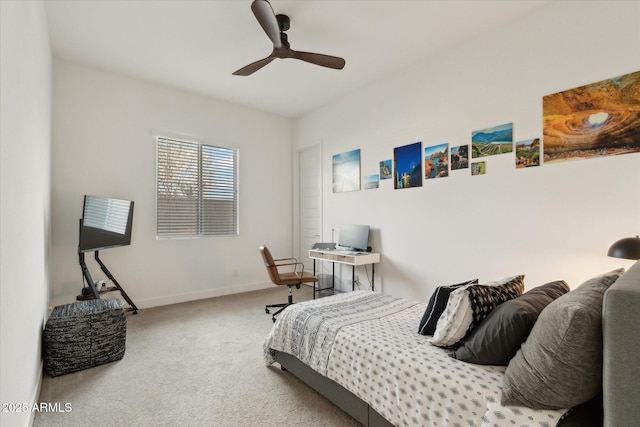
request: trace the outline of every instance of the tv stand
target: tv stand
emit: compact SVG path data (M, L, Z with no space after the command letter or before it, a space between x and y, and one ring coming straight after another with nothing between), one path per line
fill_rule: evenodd
M82 293L76 297L77 300L100 299L100 295L109 292L119 291L124 299L130 305L125 310L137 315L137 307L99 257L99 251L94 251L94 256L101 269L113 283L115 285L109 287L105 290L98 290L95 285L85 261L85 252L79 252L79 263L83 272L83 276L92 292L92 294L86 296Z

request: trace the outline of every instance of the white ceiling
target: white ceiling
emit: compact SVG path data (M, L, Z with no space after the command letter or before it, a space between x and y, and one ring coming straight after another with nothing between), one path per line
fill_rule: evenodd
M525 1L453 0L370 0L271 0L275 12L289 15L292 28L287 32L292 49L344 57L346 61L345 69L338 71L291 59L276 60L249 77L232 76L232 72L271 53L272 45L250 10L251 0L143 0L111 1L46 0L45 4L54 56L98 67L289 117L297 117L385 76L532 11L547 4L550 0Z

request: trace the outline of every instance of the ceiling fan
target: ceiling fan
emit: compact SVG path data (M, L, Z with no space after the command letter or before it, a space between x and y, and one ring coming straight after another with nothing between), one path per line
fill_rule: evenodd
M254 0L251 5L253 13L267 35L271 40L273 44L273 49L272 54L265 58L252 63L234 72L232 75L247 76L257 71L268 64L276 58L290 58L297 59L325 67L336 69L342 69L345 65L345 59L327 55L291 50L286 32L290 26L290 18L286 15L280 14L276 15L273 10L268 0Z

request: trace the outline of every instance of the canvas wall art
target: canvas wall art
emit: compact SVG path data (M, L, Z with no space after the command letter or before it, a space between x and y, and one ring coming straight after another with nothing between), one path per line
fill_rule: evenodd
M473 176L480 175L484 175L486 171L486 166L484 161L480 162L475 162L471 164L471 175Z
M391 159L387 159L389 160L380 161L380 170L379 174L381 180L387 179L391 179L392 177L392 163Z
M361 177L360 170L360 149L356 149L345 153L337 154L333 156L333 191L334 193L360 190L360 181Z
M540 141L539 137L534 139L524 140L515 143L516 159L516 168L522 168L540 166Z
M394 162L395 166L394 181L394 189L401 189L422 186L422 162L421 141L416 143L394 148Z
M640 152L640 71L549 95L543 97L543 142L544 162L548 163L612 155Z
M451 148L450 155L451 170L465 169L469 167L469 148L467 144L462 146L454 147Z
M377 174L374 174L366 176L365 181L365 189L374 189L379 188L379 175Z
M424 159L425 179L430 179L446 177L448 176L448 167L449 163L448 158L448 143L446 143L424 148Z
M472 132L472 158L476 158L512 152L513 148L513 123L508 123L506 124L500 125Z

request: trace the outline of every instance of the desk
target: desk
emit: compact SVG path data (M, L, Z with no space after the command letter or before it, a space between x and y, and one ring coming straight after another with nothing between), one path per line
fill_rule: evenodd
M332 262L333 275L333 279L335 282L335 263L343 264L352 266L352 290L355 290L355 267L361 265L371 265L372 269L371 290L374 291L374 282L375 272L374 265L380 261L380 253L361 252L334 250L321 250L313 249L309 251L309 258L313 259L314 263L314 269L313 274L316 275L316 260ZM330 288L318 289L317 291L314 287L314 300L316 292Z

